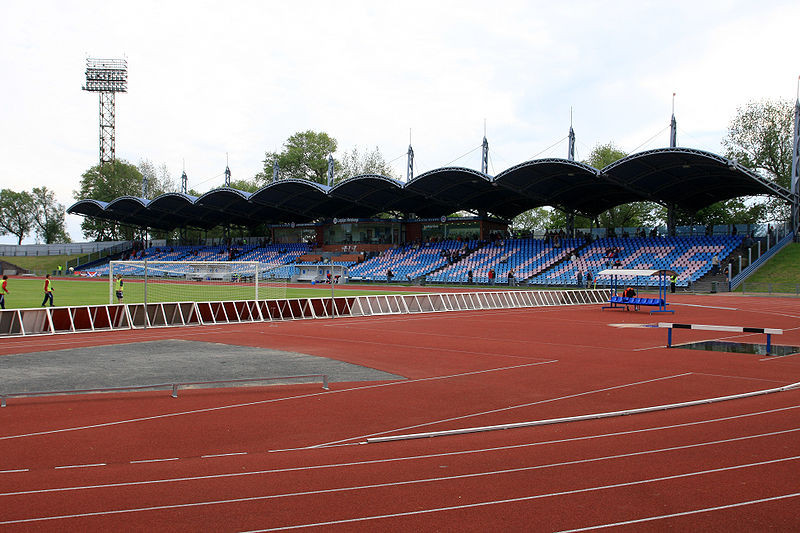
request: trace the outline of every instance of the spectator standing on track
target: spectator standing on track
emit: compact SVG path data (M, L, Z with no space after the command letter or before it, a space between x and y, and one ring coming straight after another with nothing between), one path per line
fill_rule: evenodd
M3 274L2 280L2 284L0 288L0 309L5 309L5 294L8 294L9 292L7 288L7 282L8 276Z
M124 282L122 278L121 274L117 274L115 280L114 286L117 299L119 304L123 303L124 291Z
M51 308L54 306L53 292L53 288L52 283L50 279L50 274L45 275L44 292L44 298L41 306L44 307L49 300Z

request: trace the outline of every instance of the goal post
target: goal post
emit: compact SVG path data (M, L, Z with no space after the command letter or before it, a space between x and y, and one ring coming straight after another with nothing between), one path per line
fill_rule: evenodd
M238 261L110 261L109 266L109 303L117 303L115 279L117 275L122 275L124 303L141 303L160 302L258 300L286 298L287 279L275 277L274 271L275 265L256 262Z

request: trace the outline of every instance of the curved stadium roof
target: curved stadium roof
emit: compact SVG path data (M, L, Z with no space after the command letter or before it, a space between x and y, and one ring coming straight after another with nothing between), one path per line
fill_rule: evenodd
M718 201L749 195L772 195L791 203L792 195L789 191L730 160L710 152L686 148L663 148L630 155L600 170L579 162L555 158L533 160L518 164L493 177L478 171L461 167L445 167L426 172L405 183L383 176L371 174L350 178L330 187L306 180L286 179L273 182L252 193L225 187L212 190L199 197L178 193L166 193L152 200L128 196L120 197L108 203L91 199L80 200L68 208L68 213L167 230L187 226L208 229L223 223L250 226L266 223L306 222L329 218L366 218L382 213L413 214L425 218L449 215L457 211L470 211L509 219L529 209L547 205L592 217L614 206L636 201L651 201L695 211Z

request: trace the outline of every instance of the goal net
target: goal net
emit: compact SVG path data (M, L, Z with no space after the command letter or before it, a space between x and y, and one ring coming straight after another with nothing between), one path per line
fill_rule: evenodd
M160 302L256 300L286 298L287 279L276 277L274 270L275 265L256 262L215 261L110 261L109 266L109 303L117 303L115 277L120 274L123 284L124 303Z

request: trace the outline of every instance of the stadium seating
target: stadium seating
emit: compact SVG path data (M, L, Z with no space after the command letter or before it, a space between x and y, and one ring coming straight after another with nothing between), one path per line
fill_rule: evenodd
M521 282L534 275L539 273L568 256L571 251L583 244L583 239L562 239L556 244L550 240L528 239L508 239L487 244L465 257L428 277L428 281L451 283L468 283L468 271L473 270L473 284L488 283L488 273L491 268L495 270L497 284L508 284L508 271L513 268L516 282Z
M464 242L453 240L447 240L438 242L405 246L386 250L380 254L351 268L349 272L350 279L359 280L387 281L387 271L391 270L394 276L393 281L404 281L413 280L426 275L448 264L445 251L451 254L462 250L477 247L477 241L470 241Z
M741 236L706 236L702 237L609 238L600 239L577 251L575 261L567 260L532 278L528 282L538 285L578 285L578 270L582 273L585 282L585 272L591 272L594 279L599 271L616 266L627 269L671 269L678 273L676 285L685 287L699 279L710 271L712 258L716 253L721 261L731 254L741 243ZM601 276L595 280L601 284L610 283L610 277Z

